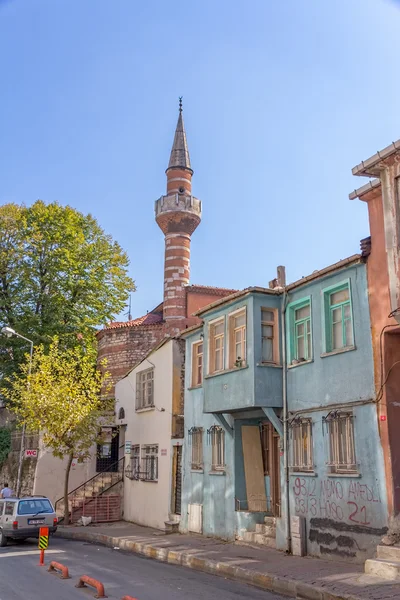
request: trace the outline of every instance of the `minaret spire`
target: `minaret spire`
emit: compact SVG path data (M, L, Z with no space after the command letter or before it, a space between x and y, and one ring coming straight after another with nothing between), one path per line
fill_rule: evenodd
M167 170L174 168L185 169L189 171L193 174L191 167L186 135L184 124L182 102L182 95L179 99L179 113L178 120L175 132L174 140L170 156L170 158Z

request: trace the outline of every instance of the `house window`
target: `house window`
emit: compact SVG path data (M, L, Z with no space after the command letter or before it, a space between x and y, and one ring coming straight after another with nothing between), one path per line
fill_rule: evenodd
M225 324L224 319L222 319L210 325L210 373L213 373L224 370L224 332Z
M158 445L143 445L142 448L142 472L141 474L144 481L158 481Z
M218 471L225 470L225 432L222 427L214 426L208 430L211 441L212 452L211 471Z
M191 460L191 470L203 470L203 429L199 428L193 427L189 432L191 447L192 447Z
M230 343L230 354L229 367L231 368L243 366L246 362L246 309L229 316Z
M193 345L193 350L192 357L193 355L192 366L192 387L196 387L202 385L203 375L203 342L199 342L194 344Z
M330 352L344 348L351 347L354 345L353 329L352 310L349 284L347 283L324 291L325 326L326 328L326 351Z
M332 473L353 473L357 472L357 468L355 451L353 413L337 412L332 412L324 419L328 429L329 449L329 461L328 465Z
M277 335L276 324L277 310L266 308L261 308L262 348L262 363L274 363L278 362L277 349Z
M305 299L288 305L288 315L289 355L291 364L296 364L307 361L312 359L311 321L311 303L310 299Z
M140 445L133 445L131 449L131 461L130 459L131 465L131 470L130 468L131 474L131 478L136 480L139 479L140 471Z
M119 410L118 415L118 419L121 420L125 419L125 412L123 407L122 406Z
M291 458L291 470L298 472L314 472L312 425L312 420L308 418L299 418L292 421L291 426L292 449Z
M152 368L137 373L136 378L136 410L138 410L154 406L154 369Z

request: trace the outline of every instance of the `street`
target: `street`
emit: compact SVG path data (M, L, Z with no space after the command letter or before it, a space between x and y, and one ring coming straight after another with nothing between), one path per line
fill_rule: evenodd
M58 576L47 572L47 567L39 567L39 554L36 541L29 541L23 544L11 544L5 548L0 548L0 600L55 600L76 600L95 597L90 588L76 590L75 585L79 577L85 574L101 581L104 585L107 597L120 600L125 594L141 600L201 600L205 599L236 600L243 598L255 600L282 600L281 596L260 590L222 578L197 572L186 568L172 566L153 560L95 545L58 539L51 539L49 548L46 552L45 562L47 566L53 559L68 566L71 579L62 581Z

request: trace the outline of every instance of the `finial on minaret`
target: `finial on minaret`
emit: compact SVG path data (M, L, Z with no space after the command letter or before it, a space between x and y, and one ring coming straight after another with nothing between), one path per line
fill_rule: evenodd
M181 95L179 98L179 111L181 114L183 109L182 106L182 102L183 98Z

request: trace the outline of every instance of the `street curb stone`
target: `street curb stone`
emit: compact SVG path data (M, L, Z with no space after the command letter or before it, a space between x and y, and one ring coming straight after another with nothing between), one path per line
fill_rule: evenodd
M301 600L362 600L359 596L347 595L337 595L317 586L287 578L283 578L273 574L263 573L231 565L227 563L215 561L205 558L201 558L188 552L155 547L150 544L137 542L124 538L114 537L83 530L73 531L59 529L55 535L60 538L97 543L112 548L117 547L122 550L142 555L169 564L183 566L195 570L224 577L270 591Z

